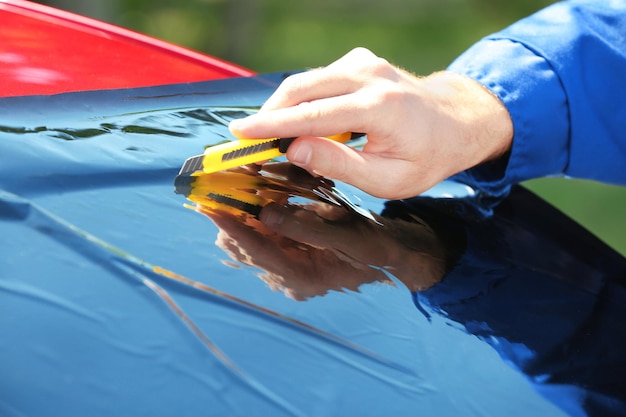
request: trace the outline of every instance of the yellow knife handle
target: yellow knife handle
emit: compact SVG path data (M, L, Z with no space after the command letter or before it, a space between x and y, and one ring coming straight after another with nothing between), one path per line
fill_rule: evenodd
M206 148L202 163L203 173L211 173L249 164L272 159L283 155L295 138L273 138L269 139L242 139L213 146ZM340 142L345 142L351 139L352 135L350 132L329 136L327 138Z
M203 173L211 173L278 157L281 154L277 146L272 146L276 139L262 139L258 140L238 140L213 146L206 149L202 163Z

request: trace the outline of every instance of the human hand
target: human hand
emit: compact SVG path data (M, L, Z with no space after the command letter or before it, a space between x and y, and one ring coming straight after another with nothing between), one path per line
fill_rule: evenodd
M323 245L311 245L274 232L261 221L253 218L241 218L224 211L211 210L202 212L209 217L219 229L215 244L226 252L232 260L258 268L262 271L258 275L272 290L280 290L288 297L300 302L316 296L321 296L332 290L337 291L351 290L356 292L362 284L377 281L388 281L386 275L380 270L373 268L362 260L349 258L341 255L330 247ZM289 211L295 213L300 212L301 227L309 227L307 222L319 220L314 212L290 206ZM272 203L262 210L272 212L277 203Z
M442 279L446 271L446 253L435 234L425 225L404 223L394 226L377 224L343 208L322 203L311 204L306 207L271 203L263 208L258 219L239 217L225 211L213 210L201 211L215 223L219 230L215 244L226 252L232 260L262 269L258 276L273 289L282 291L286 296L298 301L325 294L330 291L357 290L362 284L374 282L391 282L387 274L393 275L411 291L419 291L427 289ZM411 229L413 243L418 242L418 249L408 246L394 232L398 227ZM409 235L409 230L403 230L400 235Z
M426 77L417 77L392 65L363 48L357 48L326 67L294 75L286 79L257 114L230 122L230 130L235 136L244 138L299 137L288 149L287 159L313 173L351 184L374 196L390 199L399 199L417 195L452 175L504 154L511 146L513 127L507 110L499 100L481 85L467 77L447 72L439 72ZM362 152L322 137L342 132L361 132L367 134L367 142Z
M304 170L290 163L272 163L262 167L255 165L235 168L223 172L186 177L175 181L177 192L185 194L195 210L209 217L219 229L216 243L232 260L261 269L258 276L272 288L280 290L294 300L302 300L334 290L339 291L346 289L357 291L360 285L368 282L389 280L386 274L370 265L371 260L344 256L345 249L331 244L332 240L344 235L339 228L332 234L332 227L323 228L323 233L317 226L327 221L344 224L349 216L359 216L346 206L340 205L334 197L333 182L322 177L314 177ZM317 244L287 236L269 227L261 219L277 217L271 214L283 210L297 218L305 236L309 229ZM298 205L291 202L292 198L298 199Z
M414 217L418 221L409 221L387 218L375 215L371 219L345 207L331 206L327 204L318 203L306 207L271 204L264 207L259 216L264 227L285 238L315 248L321 248L333 254L336 258L361 271L361 283L372 281L373 271L380 272L382 276L376 280L383 281L386 274L392 275L401 282L411 291L423 291L440 281L446 273L450 254L439 237L429 225ZM342 276L341 283L356 283L358 279L346 279L346 275L338 274L336 270L329 269L330 275L335 277Z

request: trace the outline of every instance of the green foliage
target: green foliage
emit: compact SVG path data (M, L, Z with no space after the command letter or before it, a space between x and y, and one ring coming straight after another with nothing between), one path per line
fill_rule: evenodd
M626 256L626 235L625 231L626 207L626 187L605 184L589 181L558 178L547 178L530 181L524 184L528 188L550 202L598 236L605 242Z
M92 0L88 2L77 2L70 0L41 0L46 3L72 9L82 14L103 15L113 23L229 60L261 72L268 72L319 66L329 63L356 46L364 46L395 63L411 71L422 73L444 68L451 60L478 39L511 23L518 19L552 2L547 0L517 0L506 3L494 0L321 0L307 2L288 0L187 0L175 2L168 0Z

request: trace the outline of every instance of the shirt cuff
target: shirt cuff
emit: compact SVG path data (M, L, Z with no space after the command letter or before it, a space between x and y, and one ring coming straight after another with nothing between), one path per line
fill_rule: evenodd
M514 133L511 151L498 160L485 163L457 175L455 179L469 184L491 196L501 196L507 194L511 185L528 179L563 174L568 163L569 133L569 121L567 101L565 93L558 76L547 61L522 44L508 39L496 38L486 38L473 46L453 62L447 70L468 76L483 85L501 100L508 110L513 121Z

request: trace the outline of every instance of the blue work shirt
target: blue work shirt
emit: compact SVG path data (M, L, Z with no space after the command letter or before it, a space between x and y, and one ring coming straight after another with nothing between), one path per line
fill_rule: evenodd
M450 71L466 75L478 81L500 98L510 113L514 128L513 146L510 152L499 160L487 163L459 174L457 178L493 195L506 194L511 184L534 178L549 176L567 176L616 184L626 185L626 0L612 0L590 1L579 0L557 3L494 34L479 41L450 65Z

